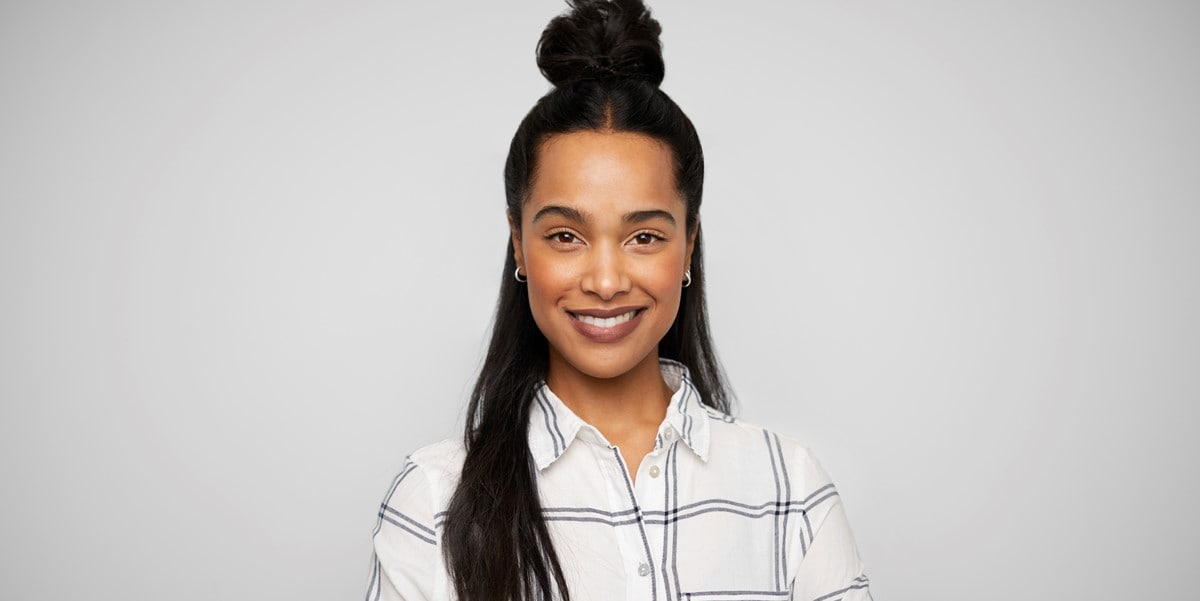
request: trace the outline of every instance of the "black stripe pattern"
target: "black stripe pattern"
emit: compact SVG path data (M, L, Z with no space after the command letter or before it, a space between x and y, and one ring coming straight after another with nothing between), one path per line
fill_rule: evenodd
M536 466L544 516L550 528L575 599L628 599L642 601L782 601L869 601L868 583L835 486L808 450L792 440L734 418L704 404L681 363L659 360L665 382L675 391L650 453L643 458L627 458L594 427L580 419L543 383L532 401L529 442ZM367 600L446 599L450 588L440 556L439 537L463 453L456 438L415 451L388 490L376 523L375 554L369 577ZM411 475L420 466L421 478Z

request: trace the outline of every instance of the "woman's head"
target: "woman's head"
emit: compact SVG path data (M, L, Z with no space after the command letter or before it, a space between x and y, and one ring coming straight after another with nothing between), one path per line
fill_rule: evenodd
M505 169L505 191L513 236L505 271L527 274L529 299L538 328L550 341L550 353L562 353L570 363L596 377L618 375L646 356L661 341L657 355L685 361L711 359L711 348L693 358L686 355L684 336L707 338L699 218L704 172L702 148L693 124L673 100L658 87L664 76L659 24L639 0L576 1L571 12L551 20L538 43L538 66L555 87L540 99L522 121L513 137ZM575 230L576 246L558 245L553 253L544 237L546 226L526 236L529 226L548 224L538 213L541 209L566 203L575 211L555 213L557 229L596 224L602 218L657 209L673 214L667 244L623 246L624 253L607 252L604 243L625 243L638 227L611 228L588 237ZM646 309L635 317L644 322L628 340L597 342L576 331L577 319L569 313L576 306L605 314L604 310L624 308ZM622 271L627 288L609 296L588 288L589 275L605 269ZM604 195L586 176L603 177L606 171L625 173ZM566 271L574 272L575 295L564 289ZM582 161L585 156L612 158L598 170L599 161ZM650 266L657 272L648 290L644 276ZM636 187L633 173L657 185ZM586 214L595 217L592 224L569 223ZM660 284L673 279L674 291ZM672 266L679 273L665 277ZM693 285L682 291L685 279Z
M539 152L540 167L523 205L520 223L512 223L513 254L519 271L525 274L531 312L539 329L549 342L550 378L560 378L575 371L600 380L620 376L638 367L657 372L658 346L677 317L684 284L688 280L695 228L688 229L686 205L674 186L671 150L654 138L635 133L586 130L552 136Z

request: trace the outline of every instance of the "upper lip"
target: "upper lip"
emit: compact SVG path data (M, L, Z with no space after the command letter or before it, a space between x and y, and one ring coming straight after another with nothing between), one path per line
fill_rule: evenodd
M608 318L613 317L643 308L642 307L630 306L608 309L578 309L566 310L570 313L576 315L583 315L600 318Z

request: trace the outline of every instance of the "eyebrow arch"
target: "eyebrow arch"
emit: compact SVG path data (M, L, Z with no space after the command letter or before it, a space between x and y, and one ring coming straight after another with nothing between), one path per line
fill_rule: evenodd
M567 219L583 223L589 222L590 218L585 214L578 210L573 208L559 205L548 205L539 210L534 216L532 222L536 224L541 219L553 215L558 215Z
M644 210L627 213L623 218L623 222L627 224L639 223L656 219L663 219L669 222L672 226L676 226L676 221L672 214L663 210Z
M567 219L582 223L587 223L591 221L589 215L575 208L559 205L548 205L539 210L534 216L532 222L537 223L540 219L553 215L558 215ZM631 212L624 215L622 221L627 224L641 223L655 219L663 219L669 222L672 226L676 225L676 221L672 214L665 210L644 210Z

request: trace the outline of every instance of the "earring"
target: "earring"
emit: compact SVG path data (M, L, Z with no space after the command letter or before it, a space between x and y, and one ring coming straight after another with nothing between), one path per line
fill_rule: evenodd
M692 278L690 272L690 268L685 270L684 279L682 286L684 288L690 286L692 282Z
M523 278L520 273L520 267L518 266L514 272L514 278L517 282L522 283L527 282L528 279L527 276Z

